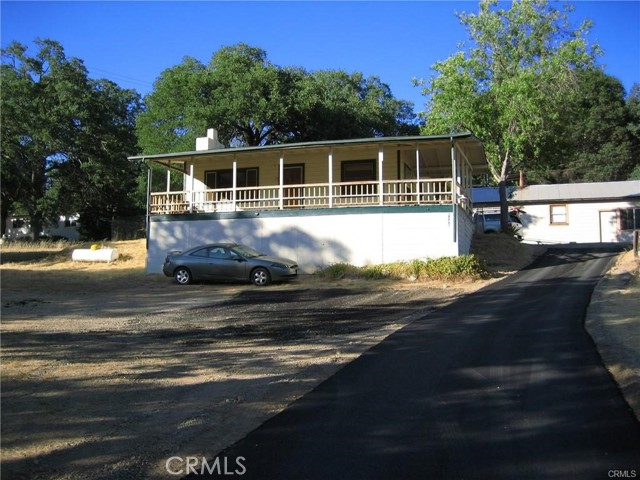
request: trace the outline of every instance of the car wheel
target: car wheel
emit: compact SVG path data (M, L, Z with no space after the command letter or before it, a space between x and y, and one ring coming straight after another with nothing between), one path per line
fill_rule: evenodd
M271 277L267 269L263 268L257 268L252 271L251 276L251 280L254 285L259 286L263 286L268 285L271 281Z
M191 283L192 279L191 273L190 272L187 268L183 267L180 267L174 271L174 277L177 283L181 285L186 285Z

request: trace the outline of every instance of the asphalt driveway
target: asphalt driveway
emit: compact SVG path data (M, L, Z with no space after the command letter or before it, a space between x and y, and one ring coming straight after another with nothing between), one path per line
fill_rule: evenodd
M640 477L640 426L603 365L582 324L593 288L615 254L604 250L567 249L550 251L531 267L451 304L401 329L218 456L218 465L241 465L242 478L297 479L605 479L617 476Z

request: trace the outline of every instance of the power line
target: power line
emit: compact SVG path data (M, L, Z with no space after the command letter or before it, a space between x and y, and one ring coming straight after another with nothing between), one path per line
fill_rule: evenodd
M85 64L85 65L91 72L95 72L107 75L109 79L124 81L130 83L142 85L148 87L153 87L153 83L148 81L109 71L98 68Z

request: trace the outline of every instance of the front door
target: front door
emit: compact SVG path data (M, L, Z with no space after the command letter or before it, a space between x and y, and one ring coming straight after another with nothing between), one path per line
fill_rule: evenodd
M283 167L283 185L296 185L296 187L284 187L284 207L299 207L303 205L303 187L298 186L304 184L304 164L299 165L287 165Z

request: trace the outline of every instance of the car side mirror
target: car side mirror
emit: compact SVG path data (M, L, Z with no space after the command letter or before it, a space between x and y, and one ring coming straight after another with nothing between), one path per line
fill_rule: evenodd
M239 262L245 262L246 260L242 257L238 255L233 255L231 258L231 260Z

